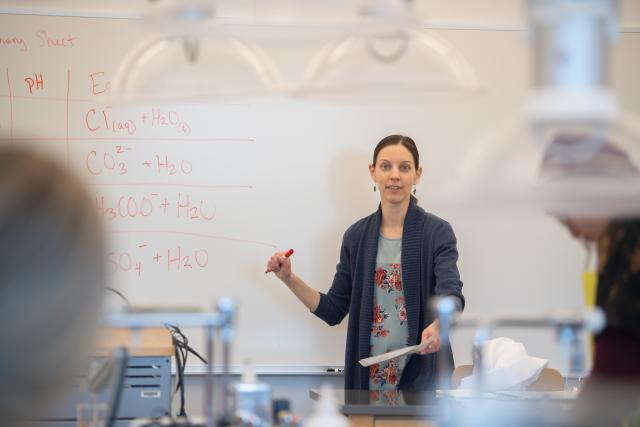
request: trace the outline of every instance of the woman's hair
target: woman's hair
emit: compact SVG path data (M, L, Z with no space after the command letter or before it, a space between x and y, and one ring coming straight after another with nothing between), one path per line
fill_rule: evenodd
M374 150L373 159L373 164L375 167L379 152L384 148L391 145L401 145L408 149L414 160L416 170L419 168L419 155L417 147L413 139L407 136L399 135L391 135L382 139L376 146Z
M37 417L40 409L83 368L90 351L105 284L103 230L87 191L80 181L63 167L48 158L25 149L0 145L0 326L0 391L0 416L6 425L19 425L26 418Z

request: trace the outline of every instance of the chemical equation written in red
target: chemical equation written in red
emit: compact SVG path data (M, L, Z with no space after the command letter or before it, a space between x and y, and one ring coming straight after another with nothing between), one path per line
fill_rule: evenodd
M125 274L132 274L138 277L142 277L144 273L148 273L154 270L157 272L174 273L203 270L207 268L209 264L209 251L205 248L199 247L193 248L180 245L176 245L170 248L153 248L148 244L143 242L138 244L136 249L129 251L116 251L107 253L107 267L110 274L124 273Z

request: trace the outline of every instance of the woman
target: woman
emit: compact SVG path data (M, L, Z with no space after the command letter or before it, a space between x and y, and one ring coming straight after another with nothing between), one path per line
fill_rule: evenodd
M607 319L607 327L594 338L595 349L592 371L581 391L577 409L576 425L586 426L621 425L636 425L640 420L640 338L640 219L617 219L611 220L591 218L569 218L564 221L574 237L596 243L598 254L598 267L596 304L605 312Z
M564 214L560 219L574 237L587 243L589 247L594 243L597 249L598 266L596 303L607 315L607 327L594 339L595 349L592 378L602 377L610 379L633 378L640 379L640 323L640 220L638 211L634 216L621 217L613 215L616 207L608 199L604 201L593 183L608 184L612 190L626 182L629 187L638 182L639 172L626 152L611 142L605 141L596 151L582 153L585 135L559 135L545 152L539 176L547 183L560 182L578 182L582 181L594 188L593 195L582 190L584 200L571 211ZM609 203L612 219L602 215L589 215L577 208L587 206L586 201L593 205ZM571 150L580 155L566 156Z
M581 219L569 218L566 223L573 236L589 242L596 242L598 250L598 273L596 303L605 312L607 319L607 327L595 337L595 352L592 373L592 378L626 379L640 381L640 306L640 219L617 219L608 221L603 219Z
M640 219L637 214L625 218L588 215L576 208L573 213L563 215L560 219L574 237L587 243L587 247L596 247L598 261L596 303L604 312L607 319L606 328L594 337L594 359L590 376L581 390L580 399L576 406L577 411L576 426L635 425L630 420L640 420L640 324ZM632 183L637 182L639 171L631 161L627 153L611 142L604 142L601 147L585 156L580 150L584 148L585 135L561 135L554 140L545 153L541 167L540 177L550 183L556 180L577 181L584 179L587 184L592 186L596 183L611 183L610 188L623 182ZM594 206L610 203L602 201L596 187L589 203ZM582 156L567 157L572 150ZM583 197L588 197L589 193L584 192ZM614 206L608 206L613 212Z
M37 418L50 402L59 397L68 387L69 382L87 363L105 285L104 264L104 243L102 226L86 189L79 180L63 167L45 157L24 149L6 145L0 147L0 322L3 326L0 333L0 424L10 426L30 425L29 418Z
M458 257L455 235L449 223L422 210L411 193L422 175L416 143L408 136L392 135L381 140L374 150L373 161L368 168L376 190L380 193L380 205L376 212L356 222L344 234L340 257L332 286L325 295L310 287L291 270L291 261L281 252L274 254L268 262L267 268L275 273L307 308L330 325L338 324L349 313L345 361L345 389L369 389L374 400L380 392L384 395L399 389L408 390L433 389L437 365L435 353L440 349L439 327L428 307L429 299L435 295L457 297L458 309L463 310L464 302L456 261ZM421 354L393 360L366 368L360 366L357 360L421 342L430 342ZM454 363L449 349L445 356L451 367Z

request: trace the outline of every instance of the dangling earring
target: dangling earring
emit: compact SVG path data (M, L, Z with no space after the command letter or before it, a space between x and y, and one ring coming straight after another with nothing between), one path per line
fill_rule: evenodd
M416 193L416 187L415 184L412 192L414 196Z
M376 192L377 191L376 186L375 184L373 187L373 191Z

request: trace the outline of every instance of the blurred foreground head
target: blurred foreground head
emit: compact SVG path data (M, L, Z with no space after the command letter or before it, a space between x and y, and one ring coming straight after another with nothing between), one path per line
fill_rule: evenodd
M103 231L90 201L89 194L80 181L63 167L43 156L24 149L0 145L0 325L0 424L5 425L18 425L26 418L33 417L82 366L89 353L104 288L103 253Z

